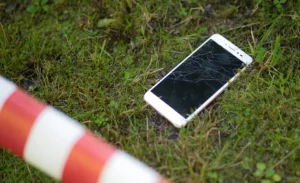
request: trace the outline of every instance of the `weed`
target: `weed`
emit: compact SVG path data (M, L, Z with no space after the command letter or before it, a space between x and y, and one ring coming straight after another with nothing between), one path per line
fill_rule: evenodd
M102 128L107 125L107 122L111 120L109 119L111 118L107 117L105 113L101 113L100 117L99 115L98 117L95 121L95 125L96 124L98 128Z
M270 168L267 169L266 164L262 163L257 163L256 166L257 169L256 170L254 173L254 177L255 176L261 179L261 183L270 183L277 182L281 181L281 176L276 173L274 169Z
M27 10L27 12L31 13L35 13L41 11L48 12L49 10L49 0L33 0L33 2L28 6L26 10ZM54 0L54 3L57 4L63 3L63 0Z
M273 3L276 7L279 12L283 12L283 4L287 2L286 0L274 0Z
M33 3L28 6L26 10L31 13L36 13L37 11L44 10L46 12L48 12L49 8L49 5L47 5L48 1L49 0L34 0Z

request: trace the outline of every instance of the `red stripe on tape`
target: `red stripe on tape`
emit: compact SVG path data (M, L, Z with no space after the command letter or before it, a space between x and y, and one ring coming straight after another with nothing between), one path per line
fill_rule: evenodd
M0 144L16 153L18 156L23 157L23 153L25 144L31 129L35 121L38 116L43 110L45 106L29 96L18 88L6 101L0 113Z
M104 141L100 139L96 138L96 137L89 133L85 133L78 141L74 146L68 158L64 168L62 181L70 183L73 182L97 182L98 179L105 165L107 160L110 158L113 153L117 151L116 149Z

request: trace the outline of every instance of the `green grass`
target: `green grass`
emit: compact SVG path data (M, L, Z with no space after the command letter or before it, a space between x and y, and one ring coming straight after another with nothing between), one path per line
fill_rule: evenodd
M170 1L146 1L133 0L91 1L83 0L76 2L66 2L50 1L46 5L33 7L31 1L0 2L0 74L9 78L41 100L56 107L84 124L89 129L153 167L166 177L175 182L281 182L299 182L300 178L300 15L300 1L289 1L285 3L259 0L223 1L212 0L176 2ZM212 34L217 32L222 34L251 55L256 60L241 77L208 108L184 128L176 130L143 101L143 94L160 78L175 66L194 49ZM54 182L52 179L18 159L6 150L0 149L0 182Z

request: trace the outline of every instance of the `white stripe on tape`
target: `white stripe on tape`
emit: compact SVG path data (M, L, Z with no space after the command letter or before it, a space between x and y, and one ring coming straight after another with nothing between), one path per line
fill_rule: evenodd
M155 172L152 168L148 167L139 161L135 159L126 153L122 151L117 151L119 152L114 153L110 159L107 162L98 180L98 183L112 183L116 182L129 183L158 183L160 179L160 178L159 174Z
M0 76L0 112L5 102L9 97L16 89L17 88L16 85L12 84L11 82L4 78L5 77Z
M47 173L53 177L59 180L61 179L63 169L66 161L70 152L74 145L84 133L85 131L84 127L79 124L69 117L53 108L54 107L47 107L40 115L33 126L28 138L27 142L25 146L24 159L39 169Z

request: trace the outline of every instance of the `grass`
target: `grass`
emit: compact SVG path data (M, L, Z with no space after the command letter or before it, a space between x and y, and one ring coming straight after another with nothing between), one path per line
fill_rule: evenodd
M281 1L245 0L228 2L213 0L172 2L174 1L141 1L137 0L107 1L50 1L42 5L35 5L30 1L17 1L13 2L0 1L0 74L9 78L41 100L56 107L84 124L89 129L153 167L173 182L299 182L300 178L300 48L300 1ZM147 89L176 65L201 43L215 32L222 34L251 55L256 60L241 77L199 116L184 128L176 130L143 101L143 95ZM0 149L0 182L56 182L50 178L17 158L4 149Z

